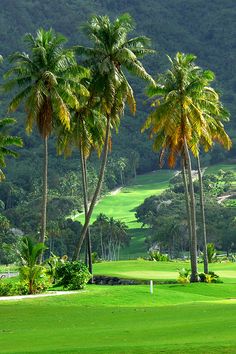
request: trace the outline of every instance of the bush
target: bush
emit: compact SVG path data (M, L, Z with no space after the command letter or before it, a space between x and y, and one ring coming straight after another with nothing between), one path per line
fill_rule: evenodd
M75 261L71 262L63 262L59 263L56 269L56 273L55 273L57 281L57 285L61 285L65 288L72 290L82 289L87 283L91 277L91 275L88 270L84 263L78 261Z
M189 283L190 281L191 270L190 269L182 268L183 269L178 269L179 275L178 279L177 277L177 282L183 284Z
M170 260L169 259L168 255L161 254L161 252L159 251L153 250L155 251L150 251L149 254L149 260L152 261L161 261L165 262Z
M9 296L20 295L24 295L28 294L28 289L27 285L20 282L16 283L10 282L3 281L5 282L0 282L0 296Z
M216 273L212 272L207 273L209 274L204 273L200 273L199 276L201 282L210 283L222 283L222 282L219 278L219 277Z
M14 284L12 283L4 282L0 282L0 296L9 296L14 295Z
M47 269L44 267L39 265L35 265L30 267L26 265L25 266L21 266L19 269L19 273L21 282L22 285L27 287L28 289L27 293L30 294L40 293L47 290L51 283L50 278L47 273Z

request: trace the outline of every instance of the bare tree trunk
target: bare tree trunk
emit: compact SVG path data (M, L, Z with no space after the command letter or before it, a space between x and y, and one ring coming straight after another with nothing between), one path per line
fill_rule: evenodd
M103 151L103 155L99 176L98 183L91 202L88 212L86 216L86 220L84 225L82 229L80 238L75 250L73 257L73 260L78 259L81 249L82 245L84 241L89 224L91 216L97 200L97 198L101 190L102 185L104 177L104 175L107 159L109 145L110 129L110 116L108 116L107 119L106 133L105 138L105 142Z
M44 137L44 157L43 176L43 186L42 205L41 224L41 226L39 242L45 243L46 233L47 210L47 191L48 185L47 187L48 181L48 137ZM43 254L42 252L39 258L39 263L41 263L43 258Z
M189 181L189 185L190 207L191 224L192 228L192 236L190 248L191 252L190 251L191 267L191 276L190 281L193 282L197 282L198 280L198 276L197 255L197 245L196 224L196 219L195 200L194 189L192 177L191 159L190 158L187 142L185 137L184 144L184 150L187 166Z
M186 176L185 159L183 156L182 161L182 173L184 188L185 200L186 204L187 220L188 225L189 241L189 250L191 250L192 231L191 219L190 210L189 192L187 177Z
M86 161L82 147L81 143L80 145L80 155L81 161L82 181L83 194L84 202L85 221L86 223L86 219L88 212L88 192L87 173ZM86 257L85 258L86 265L88 265L89 272L92 274L93 272L92 261L91 242L90 234L90 230L89 226L88 226L85 238L87 242L86 241L85 253Z
M200 159L198 154L197 159L198 179L199 179L200 199L201 219L202 219L203 239L203 244L204 264L204 273L207 274L208 274L209 271L208 266L207 244L206 224L205 217L204 197L203 185L201 168L200 163Z

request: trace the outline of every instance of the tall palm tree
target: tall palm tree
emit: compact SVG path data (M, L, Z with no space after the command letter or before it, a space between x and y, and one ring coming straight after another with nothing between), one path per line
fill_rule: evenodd
M194 156L198 156L198 151L200 139L204 137L205 144L212 145L212 137L209 125L206 119L207 113L207 103L206 96L202 89L202 84L203 78L207 79L210 74L208 71L204 71L193 63L197 57L189 54L177 53L174 59L169 58L171 68L158 78L156 87L151 87L148 92L151 97L156 97L154 102L155 110L151 113L146 121L143 129L151 128L151 135L154 139L154 150L162 149L160 159L162 163L166 150L168 153L168 161L170 168L175 166L177 156L181 155L182 163L183 178L185 189L186 208L189 218L188 222L190 237L191 278L192 282L198 281L197 271L197 245L196 222L195 197L192 177L190 151L192 152ZM186 170L187 168L188 182L186 182Z
M196 104L202 112L204 116L210 132L211 137L212 141L205 140L204 134L201 138L200 143L206 153L212 146L214 141L220 143L225 149L229 150L232 144L230 139L224 129L223 121L228 121L229 117L228 112L224 109L219 96L215 90L209 86L214 79L214 74L208 71L207 77L203 77L200 84L198 88L199 93L199 100L196 100ZM203 187L202 174L199 153L197 156L197 165L199 185L200 195L200 206L202 227L203 243L204 267L204 273L208 274L209 271L208 266L207 237L206 228L205 212L204 201L204 194Z
M104 135L106 124L106 118L100 112L96 102L91 101L92 93L90 93L90 96L82 101L79 108L72 116L71 127L70 131L66 130L61 127L57 132L57 147L60 154L70 155L73 149L77 148L80 154L80 159L82 182L84 204L85 220L89 207L88 188L87 165L87 160L92 151L96 151L99 157L100 157L104 140ZM90 233L90 229L88 226L86 237L86 241L87 241L85 253L86 263L88 265L89 271L92 275L93 270L92 263L92 255Z
M0 164L1 168L7 167L6 166L5 159L7 156L17 157L18 155L13 149L12 151L12 146L21 147L23 146L23 142L21 138L16 136L9 135L6 130L8 130L10 125L15 124L16 120L12 118L4 118L0 120ZM2 170L2 169L0 169L0 181L5 179L5 176Z
M25 34L25 41L29 50L29 54L17 52L10 56L10 62L13 65L4 77L9 80L5 83L5 90L18 89L18 93L12 100L9 105L9 111L15 111L23 101L27 114L26 123L26 131L30 134L35 123L44 141L44 160L43 183L42 211L40 237L39 241L44 243L46 232L47 202L47 179L48 157L48 138L56 121L63 125L66 129L70 129L70 113L68 107L76 108L80 105L76 95L83 95L88 94L86 88L79 83L80 78L87 74L85 70L78 66L74 58L74 54L72 50L64 48L65 37L56 33L52 30L46 31L40 28L34 38L31 34Z
M131 112L135 113L136 109L136 105L132 88L123 70L126 69L132 74L155 84L151 76L147 72L138 58L154 52L148 48L150 40L144 36L128 39L128 35L134 28L132 19L127 13L118 18L113 22L106 16L94 16L90 21L85 28L87 35L93 43L93 47L86 47L78 46L74 49L78 55L84 55L86 58L86 62L91 68L93 80L92 84L92 90L97 98L99 96L101 111L106 117L106 125L105 138L98 182L92 199L90 205L82 232L74 254L74 259L78 258L87 230L92 213L102 185L107 158L111 137L111 127L117 129L127 101L130 107Z

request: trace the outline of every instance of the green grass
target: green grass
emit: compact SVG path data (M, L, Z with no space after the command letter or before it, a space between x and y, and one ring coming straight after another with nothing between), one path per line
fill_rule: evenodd
M236 286L232 284L192 284L190 285L165 285L155 286L153 296L149 292L149 287L144 285L138 286L88 286L87 290L78 294L21 301L0 303L0 324L1 340L0 353L24 353L88 353L119 354L141 353L236 353L236 338L235 334L236 326Z
M128 261L106 262L98 263L94 264L94 275L101 275L116 276L122 278L136 279L147 280L155 280L161 282L165 280L176 280L178 276L178 269L185 268L190 270L190 266L189 262L174 262L157 262L141 260ZM222 280L226 283L236 283L236 263L213 263L209 265L210 271L213 271L219 275ZM199 264L199 272L203 272L203 264Z
M136 209L144 200L144 199L153 195L162 193L168 186L169 179L173 176L174 172L169 170L161 170L137 176L136 180L129 186L124 187L117 195L108 195L99 201L99 202L95 208L91 219L91 223L96 220L97 217L101 212L109 217L113 217L126 223L129 228L129 232L131 237L131 242L129 247L121 251L121 258L125 259L130 258L135 258L144 255L146 252L146 248L144 242L147 230L141 228L141 224L136 221L135 214ZM81 215L76 219L82 222L84 221L84 215Z
M136 221L135 214L136 209L144 200L144 199L153 195L162 193L169 186L169 180L173 175L175 171L167 170L161 170L153 172L138 176L137 177L136 181L132 181L132 184L123 188L117 195L108 195L101 199L95 208L91 221L91 223L95 220L100 213L102 213L110 217L121 220L127 224L131 238L130 246L121 250L120 259L132 259L146 255L146 246L144 242L145 238L149 231L150 230L141 228L141 224ZM207 168L206 173L216 173L221 169L226 171L231 170L236 172L236 165L234 164L220 163ZM77 219L82 222L84 221L84 215L82 214Z

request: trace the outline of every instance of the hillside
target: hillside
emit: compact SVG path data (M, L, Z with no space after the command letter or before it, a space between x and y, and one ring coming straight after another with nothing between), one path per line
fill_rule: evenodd
M59 0L56 3L48 0L10 0L1 0L0 26L1 36L0 53L5 56L9 55L12 51L24 49L22 37L26 32L34 32L40 27L53 28L68 37L68 45L84 43L84 38L81 32L81 25L93 14L108 14L113 18L123 12L129 12L136 22L136 33L147 35L152 39L153 47L157 50L157 54L146 59L145 63L151 74L155 75L167 66L166 53L172 55L178 51L195 53L198 57L198 64L204 67L212 69L216 74L216 85L223 95L223 100L231 113L232 119L229 127L235 126L234 114L235 116L236 98L235 92L236 82L234 76L236 64L236 48L234 44L236 32L234 21L236 13L236 3L232 0L225 2L218 0L213 2L200 0L179 0L175 1L169 0L149 0L145 2L138 0L131 1L123 0L118 1L112 0L104 0L100 1L90 0L85 1L79 0L73 0L69 1ZM113 136L113 153L122 156L126 156L130 150L136 150L140 155L139 173L143 173L157 168L156 157L151 153L150 144L145 136L141 136L140 128L148 110L148 105L144 103L143 89L144 85L137 81L133 83L138 102L136 119L130 118L127 113L121 127L119 137ZM26 147L30 146L39 156L39 146L38 139L26 139ZM210 162L214 162L225 157L218 149L211 156ZM8 102L2 96L2 115ZM27 153L23 152L22 157L24 161L28 159ZM21 122L25 119L22 113L20 117ZM52 146L51 151L52 157L55 152Z
M233 130L236 124L234 119L236 103L235 87L236 83L234 76L236 60L236 48L234 44L236 32L234 24L236 5L233 0L223 1L183 0L148 0L144 2L140 0L129 1L125 0L74 0L68 1L60 0L56 2L48 0L1 0L0 26L1 34L0 53L6 58L0 68L2 74L8 66L7 56L17 50L26 50L22 38L26 32L34 33L39 27L52 28L68 37L68 46L87 43L80 27L89 19L92 14L108 15L112 18L129 11L136 23L135 35L146 35L152 39L152 47L156 49L156 54L144 59L145 66L153 76L167 68L166 54L172 55L179 51L195 53L198 57L198 62L202 67L212 69L216 74L215 86L222 94L223 101L231 113L231 121L226 127L234 141ZM43 147L42 141L35 131L30 137L24 134L25 113L22 107L14 116L19 121L13 132L24 137L24 146L20 151L20 157L16 160L11 159L7 161L6 182L0 184L0 199L3 203L5 215L13 226L22 228L24 232L33 234L39 230L40 198L41 198ZM144 95L145 84L140 81L130 78L137 101L137 113L135 117L131 117L127 110L122 118L118 136L114 131L112 139L112 151L109 156L103 194L121 184L119 162L126 161L124 175L127 184L133 175L133 156L137 157L137 174L143 174L158 169L157 155L152 152L151 143L145 134L141 135L140 129L149 111L149 103ZM71 158L56 157L55 140L51 136L49 144L49 221L53 220L51 228L57 228L61 221L73 210L82 210L81 182L78 151L74 153ZM229 153L216 146L213 151L202 157L202 164L206 166L235 157L235 147ZM90 187L91 193L96 181L99 162L93 155L88 164ZM1 117L5 116L9 97L0 92L1 105L0 110ZM60 213L55 213L59 204L69 206ZM126 203L125 197L129 193L122 193L121 205ZM133 221L131 213L127 211L127 221ZM113 210L115 216L117 211Z

